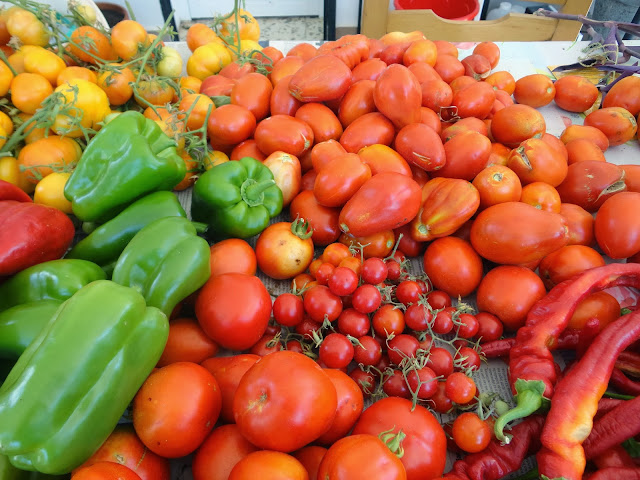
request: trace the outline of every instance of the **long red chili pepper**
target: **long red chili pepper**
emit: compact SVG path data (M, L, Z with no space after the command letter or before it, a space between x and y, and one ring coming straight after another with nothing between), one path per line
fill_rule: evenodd
M586 458L592 458L600 455L610 448L619 444L631 437L640 433L640 396L631 400L625 401L595 422L589 436L584 442L583 447L585 452Z
M636 396L640 395L640 382L634 380L628 377L624 372L617 368L614 368L610 380L611 385L624 394Z
M444 480L497 480L508 474L518 470L527 456L537 451L540 447L539 439L544 422L544 417L534 414L512 428L513 440L509 445L501 444L497 439L492 439L487 448L481 452L468 455L463 459L455 462L451 471L444 476Z
M539 473L551 478L564 478L568 480L578 480L582 478L586 463L585 453L582 444L591 431L593 419L597 411L598 402L606 390L617 356L630 344L640 336L640 310L626 315L611 323L598 335L582 358L574 365L571 371L557 383L550 409L546 419L541 438L542 447L537 456Z
M621 353L616 362L616 367L626 373L628 373L634 376L640 376L640 354L634 352L626 351Z
M600 469L613 467L634 468L638 468L633 459L625 449L620 445L615 445L592 459L596 466Z
M590 293L614 286L623 286L640 287L640 264L629 264L613 263L608 265L587 270L573 278L557 285L544 297L534 305L528 314L526 324L518 330L515 343L510 352L510 380L517 403L516 407L498 418L495 424L495 434L498 439L504 442L510 441L502 432L507 423L518 418L526 417L548 403L553 393L558 376L550 347L555 345L559 336L565 329L578 303Z
M598 410L596 414L595 419L599 418L613 410L626 401L626 400L611 398L602 397L598 403Z

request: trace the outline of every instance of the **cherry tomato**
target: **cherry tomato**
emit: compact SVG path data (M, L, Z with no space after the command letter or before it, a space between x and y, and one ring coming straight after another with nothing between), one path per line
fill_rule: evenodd
M318 285L307 290L304 296L304 307L311 320L322 323L325 317L331 322L337 319L342 311L343 307L340 297L332 293L329 288L323 285Z
M344 296L349 295L355 291L358 286L358 277L354 271L345 267L336 267L329 279L328 284L331 292L339 296Z
M356 289L353 293L352 302L353 307L358 311L362 313L371 313L377 310L380 305L381 305L382 299L380 291L373 285L367 284L363 284Z
M419 299L419 297L422 293L420 285L415 281L411 280L404 280L397 285L395 289L395 293L397 300L405 305L408 305L412 303L416 303Z
M460 370L468 370L475 371L479 369L481 365L481 360L479 355L477 351L472 348L468 347L461 347L457 352L455 356L454 361Z
M358 338L360 345L356 345L354 348L354 359L358 364L362 364L366 366L371 365L375 365L382 359L382 348L379 342L374 338L368 335L365 335Z
M458 337L459 336L466 339L474 338L472 337L476 336L479 330L479 323L477 319L474 315L467 313L461 313L458 318L460 324L456 325Z
M352 361L354 354L354 347L350 340L344 335L340 333L331 333L323 339L319 349L319 360L326 365L327 368L335 368L337 369L344 368Z
M457 417L454 421L452 429L452 433L454 441L459 448L468 453L476 453L485 449L491 440L492 436L491 430L488 423L479 418L477 414L472 412L464 412Z
M453 373L454 368L453 361L453 357L449 351L440 347L432 347L429 353L428 361L426 366L430 367L437 375L446 378Z
M387 264L382 259L375 257L370 257L363 262L361 270L361 276L363 281L369 284L376 285L386 280L388 272Z
M274 319L282 326L292 327L302 322L304 318L304 305L302 299L298 296L291 293L284 293L277 296L272 307Z
M414 303L407 308L404 314L405 323L407 327L415 331L422 331L427 330L428 326L433 324L434 315L433 310L422 304L418 303Z
M385 339L390 335L400 335L404 330L405 324L403 312L390 304L385 304L376 310L373 316L372 323L375 334Z
M473 379L461 372L453 372L446 378L445 389L445 393L451 400L453 402L460 405L466 404L472 401L477 391L476 385Z
M453 408L453 404L451 400L445 393L446 384L445 380L440 380L436 382L436 390L434 394L429 398L429 403L436 412L441 413L447 413Z
M479 325L478 331L475 336L480 339L482 343L498 340L502 336L504 327L502 323L498 317L492 313L480 311L475 316Z
M432 309L437 310L449 307L451 307L452 303L451 297L445 292L441 290L433 290L427 294L426 298L428 302Z

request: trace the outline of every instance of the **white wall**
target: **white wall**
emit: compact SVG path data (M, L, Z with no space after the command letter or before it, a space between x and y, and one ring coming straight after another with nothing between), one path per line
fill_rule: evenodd
M336 27L353 27L358 25L358 14L359 0L336 0Z
M132 9L137 21L143 25L148 30L158 30L164 23L161 6L159 0L129 0ZM107 0L111 3L117 4L126 8L125 0Z

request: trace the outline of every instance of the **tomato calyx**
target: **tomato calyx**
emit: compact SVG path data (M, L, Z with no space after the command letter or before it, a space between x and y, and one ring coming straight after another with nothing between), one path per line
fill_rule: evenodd
M386 431L381 432L378 436L383 443L389 448L391 452L397 456L398 458L402 458L404 455L404 449L402 445L403 440L406 438L406 434L401 430L398 431L398 433L393 433L393 428Z
M305 240L311 237L313 233L313 229L310 225L308 221L302 218L297 217L291 224L291 232L297 237L303 240Z

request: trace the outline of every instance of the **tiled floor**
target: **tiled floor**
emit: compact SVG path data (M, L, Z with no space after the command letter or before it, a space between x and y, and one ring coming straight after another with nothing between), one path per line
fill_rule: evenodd
M319 17L261 17L257 19L260 26L261 34L259 38L273 40L306 40L310 41L323 39L323 18ZM182 22L178 32L180 40L185 40L186 36L186 32L190 25L196 22ZM197 22L208 24L208 19L198 19Z

